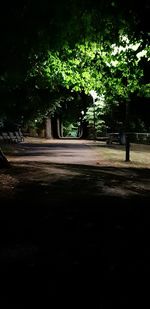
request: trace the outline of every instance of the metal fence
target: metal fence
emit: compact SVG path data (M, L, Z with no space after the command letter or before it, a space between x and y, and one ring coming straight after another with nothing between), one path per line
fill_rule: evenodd
M118 143L124 145L126 142L126 135L128 135L131 143L145 144L149 145L150 143L150 133L146 132L147 133L134 132L130 132L122 133L114 132L112 133L108 133L107 138L107 144Z

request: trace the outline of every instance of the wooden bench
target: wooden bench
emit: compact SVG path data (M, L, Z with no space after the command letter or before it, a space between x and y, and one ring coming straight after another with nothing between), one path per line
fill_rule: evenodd
M124 135L122 135L119 133L109 133L109 135L108 135L106 143L108 144L112 144L114 142L118 144L123 145L125 144L125 139Z
M1 132L0 135L0 143L17 143L22 142L24 141L24 137L22 133L23 132L17 131L13 132L9 131L7 132Z

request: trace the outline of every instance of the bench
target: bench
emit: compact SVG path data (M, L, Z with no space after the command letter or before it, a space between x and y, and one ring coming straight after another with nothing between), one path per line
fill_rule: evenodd
M125 145L125 136L124 134L116 133L109 133L109 135L108 135L106 143L108 144L112 144L113 142L117 143L121 145Z
M0 143L17 143L22 142L24 141L24 137L22 133L23 132L17 131L13 132L7 131L9 132L1 132L0 135Z

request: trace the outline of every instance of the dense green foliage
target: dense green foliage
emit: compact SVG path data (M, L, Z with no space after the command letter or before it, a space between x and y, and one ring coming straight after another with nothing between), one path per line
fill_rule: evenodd
M107 110L112 107L115 102L119 102L126 99L133 94L137 93L143 96L149 96L149 89L148 82L145 78L145 74L148 70L147 58L143 56L142 61L136 57L137 52L130 48L116 53L114 51L114 45L123 47L129 42L123 42L121 38L127 36L132 45L140 41L139 51L148 49L149 35L148 18L149 7L147 1L143 1L139 4L133 0L123 2L119 0L109 1L101 0L102 1L91 0L68 0L51 2L47 0L40 2L33 0L25 0L20 3L14 2L11 4L6 0L1 11L0 28L1 33L0 68L0 91L1 103L0 110L1 116L11 117L18 120L23 116L25 121L28 119L41 118L50 112L51 113L58 111L67 100L71 100L76 109L75 98L75 92L80 95L84 93L88 95L90 90L93 89L99 93L105 95L106 105Z
M145 82L144 71L142 64L142 58L148 63L149 59L149 48L147 44L143 50L142 48L143 44L142 40L132 42L131 44L127 36L120 35L120 41L116 44L112 44L101 41L101 42L84 41L82 44L76 43L75 48L70 48L68 43L58 51L48 51L44 61L39 61L36 57L36 61L29 72L29 80L34 80L35 86L37 88L44 87L51 92L58 92L63 89L73 96L76 92L80 93L84 92L88 97L93 88L99 95L105 96L105 105L103 109L103 114L105 114L121 101L125 101L130 100L133 95L141 95L149 96L150 94L149 88L150 84ZM102 113L99 108L98 103L94 108L95 115L97 119L96 122L98 124L97 129L103 124L103 121L100 117ZM93 109L93 107L89 107L85 119L91 123L90 113ZM75 100L73 100L74 106L75 104Z
M138 49L142 42L136 42L134 45L129 43L128 37L123 37L120 41L119 45L114 44L105 46L105 42L95 42L87 41L82 44L77 43L72 50L67 44L59 51L48 51L47 56L43 62L36 60L30 73L30 77L34 78L36 82L35 87L39 88L41 86L57 91L61 87L80 92L83 91L88 94L92 88L100 94L106 93L110 91L112 95L118 95L127 98L129 94L139 90L143 84L142 79L143 75L143 71L139 64L142 55L148 58L147 51L148 47L138 53Z

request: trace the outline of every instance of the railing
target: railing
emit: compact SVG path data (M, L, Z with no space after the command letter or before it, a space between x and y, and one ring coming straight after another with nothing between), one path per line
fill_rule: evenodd
M150 133L136 133L132 134L131 132L131 141L137 143L150 144Z
M146 144L150 144L150 133L146 132L146 133L135 132L131 132L121 133L116 132L114 133L108 133L107 138L107 144L112 144L114 142L124 145L126 142L126 135L128 135L131 143L137 143Z

